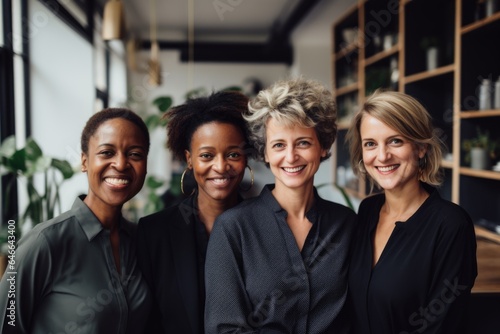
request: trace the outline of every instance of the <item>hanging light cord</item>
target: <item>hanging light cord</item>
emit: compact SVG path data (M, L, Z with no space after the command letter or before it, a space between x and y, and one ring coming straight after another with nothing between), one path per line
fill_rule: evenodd
M157 21L155 7L156 9L156 1L154 0L150 0L150 14L151 18L150 33L151 43L155 42L157 38L156 31L156 29Z
M194 69L193 71L194 63L194 4L193 0L188 0L188 91L193 90L193 81Z

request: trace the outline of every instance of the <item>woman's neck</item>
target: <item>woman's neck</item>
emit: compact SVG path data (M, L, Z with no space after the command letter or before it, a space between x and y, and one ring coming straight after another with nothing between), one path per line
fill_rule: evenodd
M113 230L117 228L122 215L121 211L122 207L121 206L115 207L111 207L98 202L89 200L89 195L84 200L84 202L89 208L93 213L105 229Z
M314 201L314 189L312 185L302 187L298 188L291 188L285 187L279 183L276 183L275 187L272 191L273 195L282 208L286 211L289 216L298 217L304 217L308 211L312 206Z
M232 195L226 199L220 200L216 200L212 198L202 196L198 196L197 201L198 212L198 216L202 223L204 224L208 234L210 234L213 228L214 223L217 217L225 211L237 205L238 203L238 193Z
M429 195L420 183L415 186L397 191L385 191L385 202L382 208L384 214L390 217L399 218L395 220L405 221L418 210L418 209L428 197Z

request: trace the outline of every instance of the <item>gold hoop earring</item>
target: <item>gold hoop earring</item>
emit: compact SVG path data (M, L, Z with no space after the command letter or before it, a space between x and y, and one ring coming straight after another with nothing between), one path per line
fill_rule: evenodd
M359 173L366 174L366 168L365 170L363 163L364 165L363 159L361 159L358 163L358 170L361 172Z
M245 166L249 169L251 178L251 183L250 187L246 188L248 189L243 189L240 187L241 190L245 192L249 191L253 186L254 184L254 174L252 169L249 165Z
M189 169L190 168L186 168L183 172L181 176L180 185L181 190L182 194L184 194L185 196L184 187L184 178L186 173ZM190 195L192 195L193 194L195 190L193 188L193 190Z

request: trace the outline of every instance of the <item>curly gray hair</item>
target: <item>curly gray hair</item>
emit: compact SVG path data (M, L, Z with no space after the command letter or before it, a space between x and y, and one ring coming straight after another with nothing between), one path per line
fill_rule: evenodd
M328 154L320 161L327 160L331 156L330 149L336 138L337 132L337 126L336 122L337 116L336 106L331 92L320 83L316 81L300 77L292 79L279 81L261 92L248 104L248 111L244 115L250 134L250 141L257 151L258 158L263 161L266 141L266 128L267 122L271 118L284 125L298 125L309 128L314 128L322 149L328 150Z

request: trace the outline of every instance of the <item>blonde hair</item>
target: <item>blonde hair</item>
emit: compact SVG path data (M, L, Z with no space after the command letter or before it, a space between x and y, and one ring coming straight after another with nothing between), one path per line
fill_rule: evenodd
M248 112L243 115L247 122L250 134L250 141L257 151L259 158L263 161L266 141L266 122L271 118L284 125L299 125L303 127L315 129L321 148L329 151L336 138L337 132L336 119L337 115L335 103L331 92L318 82L300 77L294 79L278 81L270 87L260 92L248 105ZM332 154L329 152L321 161L325 160Z
M420 172L419 173L419 180L434 186L439 186L442 182L442 171L440 167L444 148L443 144L432 124L432 118L425 108L414 98L406 94L398 92L378 90L367 98L361 109L354 117L346 137L349 147L351 164L356 175L366 174L373 186L373 180L365 173L360 168L360 162L362 159L362 144L360 130L361 122L365 115L369 115L377 119L396 131L408 140L412 142L415 147L424 147L426 151L424 158L419 161Z

